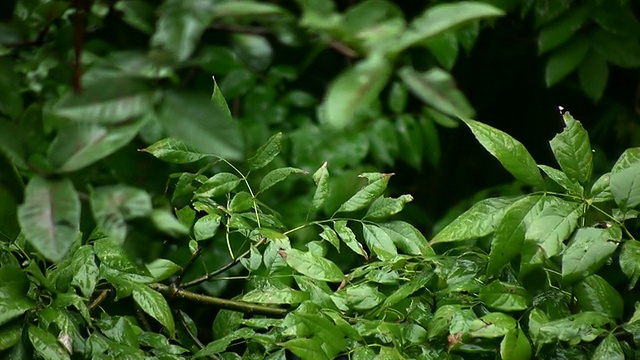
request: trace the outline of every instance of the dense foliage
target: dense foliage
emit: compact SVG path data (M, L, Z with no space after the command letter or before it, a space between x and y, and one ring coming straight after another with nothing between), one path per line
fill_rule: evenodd
M626 0L446 1L420 2L301 0L295 2L148 0L9 0L0 2L0 356L10 359L156 358L283 359L294 355L304 359L399 359L556 358L635 359L640 353L640 297L634 289L640 276L640 147L640 86L636 91L640 54L639 4ZM562 121L556 111L560 102L578 115L584 126L561 108Z

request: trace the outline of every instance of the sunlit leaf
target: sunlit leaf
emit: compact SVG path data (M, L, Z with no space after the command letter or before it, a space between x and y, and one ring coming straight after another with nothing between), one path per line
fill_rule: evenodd
M329 260L322 257L316 256L310 253L292 249L288 250L280 250L279 254L286 262L290 267L304 275L308 276L313 279L330 282L340 282L344 280L344 275L338 266Z
M640 242L636 240L627 240L622 244L620 253L619 258L619 262L622 272L626 275L629 280L631 287L635 287L637 282L640 277Z
M614 334L611 333L603 339L595 350L591 359L594 360L624 360L626 357L624 352L619 342L616 338Z
M143 311L155 319L164 326L171 337L175 331L175 326L170 307L162 295L158 292L145 285L136 285L132 293L133 298Z
M368 184L360 190L338 208L338 212L350 212L362 209L370 204L383 193L387 186L390 177L395 174L391 173L362 173L359 177L368 179Z
M399 75L409 89L413 93L424 102L444 114L454 117L469 117L474 116L475 112L462 92L457 88L451 75L447 72L438 68L433 68L424 73L420 73L409 67L404 67L399 70Z
M193 226L193 230L194 236L196 240L202 240L212 238L216 233L218 229L221 222L221 216L216 213L212 213L204 216L198 219Z
M410 195L403 195L397 198L389 198L382 196L378 198L370 205L364 218L384 218L399 213L403 209L405 204L413 200L413 197Z
M640 205L640 161L620 171L612 172L610 180L610 189L616 203L623 209L629 209Z
M593 274L573 285L573 294L575 297L578 305L582 311L592 311L601 313L613 318L622 319L623 314L624 302L622 296L605 279L595 274Z
M172 138L165 138L157 142L146 148L140 150L151 154L161 160L173 163L182 164L194 162L207 157L208 155L197 152L189 147L184 141Z
M329 194L329 173L327 167L327 161L313 174L313 179L316 185L316 189L313 197L311 206L313 210L317 210L322 207Z
M181 267L172 261L167 259L159 258L145 265L151 275L153 276L156 281L161 281L166 279L170 277L180 270L181 270Z
M523 330L519 328L508 332L503 339L500 345L500 355L503 360L511 360L530 359L532 352L531 346Z
M18 219L26 239L45 257L55 262L62 260L67 254L80 234L79 228L81 207L79 197L71 181L65 178L58 180L47 180L35 175L30 181L25 190L25 199L23 204L18 207Z
M404 253L414 255L424 255L433 254L433 253L426 239L419 230L407 222L401 221L391 221L389 222L380 223L379 226L391 239L396 247L404 252Z
M551 179L559 185L563 187L569 194L578 196L582 195L584 190L582 186L577 182L571 179L563 172L552 167L544 165L538 165L539 168Z
M581 312L565 318L545 323L540 326L539 331L540 343L554 343L559 340L569 342L570 345L577 345L580 341L589 342L595 340L600 335L607 331L605 326L615 322L610 318L604 314L596 312Z
M66 352L53 334L33 325L28 325L28 337L35 350L42 358L50 360L70 360L71 358L68 352Z
M620 228L616 227L606 229L594 228L583 228L577 230L563 254L562 261L562 274L563 280L567 283L571 283L579 280L593 273L601 267L610 257L617 248L622 235Z
M258 289L250 291L242 296L243 301L258 303L273 304L298 304L309 299L309 295L305 292L288 288L279 289L277 288L268 288L264 289Z
M303 359L314 360L326 360L329 359L322 348L322 341L319 339L315 339L299 338L285 342L282 346Z
M252 329L248 328L240 328L223 337L211 342L206 346L195 354L194 358L199 358L203 357L212 356L216 354L224 352L227 347L234 341L241 338L247 339L256 333Z
M364 223L363 226L363 236L368 248L382 259L384 259L397 254L397 249L392 239L382 228L377 225Z
M589 141L588 134L579 121L577 121L566 111L563 116L565 124L565 129L561 133L556 135L550 142L551 148L555 157L564 173L572 180L582 183L588 182L591 178L593 168L593 164L591 146Z
M270 137L270 139L257 150L255 155L247 160L249 165L252 170L256 170L261 168L269 164L281 151L282 134L283 133L279 132L274 135Z
M334 228L337 233L340 237L343 242L353 251L357 254L362 256L368 259L368 256L362 245L358 242L355 235L351 229L347 225L347 221L343 220L334 222Z
M301 169L290 167L285 167L281 168L275 169L265 175L260 184L260 188L259 192L261 193L275 185L280 182L284 181L290 176L294 174L307 174L307 172Z
M216 174L210 178L197 189L196 194L200 197L214 197L226 194L233 190L240 184L241 180L239 177L231 173L226 172L222 172Z

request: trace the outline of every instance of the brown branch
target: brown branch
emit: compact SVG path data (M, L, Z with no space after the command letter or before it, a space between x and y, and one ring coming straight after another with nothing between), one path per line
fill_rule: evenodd
M246 251L238 256L232 261L220 268L210 273L208 273L200 277L186 283L182 285L182 288L187 288L198 285L209 280L218 275L233 267L239 263L241 259L245 257L250 254L251 248ZM253 247L258 247L263 244L266 240L266 238L261 238Z
M345 56L351 59L356 58L358 58L360 55L357 51L351 48L345 44L341 42L333 40L331 40L328 45Z
M202 247L198 247L196 251L192 255L188 262L181 270L177 277L173 283L175 287L180 287L180 285L184 277L184 276L188 270L195 262L200 256L202 251Z
M288 313L288 309L267 306L241 301L230 300L191 292L184 290L178 289L174 287L157 283L149 284L150 287L166 296L170 298L176 298L204 304L212 305L218 308L242 312L248 314L256 314L274 317L283 317Z
M88 306L88 310L91 311L95 309L97 307L106 299L108 295L111 291L110 289L105 289L100 292L100 293Z

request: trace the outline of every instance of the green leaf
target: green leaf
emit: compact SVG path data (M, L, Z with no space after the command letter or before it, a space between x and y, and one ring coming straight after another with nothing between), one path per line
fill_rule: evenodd
M483 237L493 232L510 206L518 199L514 198L498 197L500 198L491 198L482 200L476 203L468 210L459 216L438 233L429 243L433 244L444 242L461 241L475 239Z
M638 162L621 171L616 171L611 174L610 183L610 188L614 198L615 202L619 205L621 209L629 209L640 205L640 162Z
M417 17L412 21L408 30L404 32L396 45L397 52L408 47L440 34L448 30L474 20L490 17L500 16L505 15L503 11L491 5L479 2L467 1L459 1L461 2L446 4L440 4L430 7L422 14Z
M589 38L592 43L593 48L597 51L609 62L620 67L627 68L634 68L640 66L640 45L636 39L632 38L621 37L600 29L591 32Z
M145 265L150 274L154 277L155 281L161 281L166 279L170 277L179 271L181 267L172 261L167 259L159 258Z
M424 288L429 281L433 278L433 273L424 272L414 277L408 282L402 285L395 291L385 299L384 303L382 304L381 308L387 308L392 306L414 294L417 290Z
M517 328L517 322L513 317L503 313L497 312L494 312L483 315L480 319L486 325L469 333L470 337L481 338L495 338L504 336Z
M151 196L144 190L122 185L115 185L96 188L91 191L91 207L98 226L105 233L120 243L123 243L127 234L127 226L125 221L136 218L150 215L152 210Z
M380 223L379 226L391 239L396 247L404 252L404 253L412 255L424 255L433 254L433 251L430 247L428 242L421 232L410 224L403 221L389 221L391 222Z
M313 196L311 208L315 211L321 208L324 204L329 194L329 173L327 167L327 161L313 174L312 178L317 186Z
M577 6L566 13L559 19L546 26L540 30L538 38L538 46L539 54L542 54L559 46L565 43L572 38L575 33L582 28L586 21L589 20L593 12L593 6L589 5Z
M270 137L268 141L259 148L254 156L248 159L247 161L251 170L256 170L262 168L267 165L277 157L281 150L281 144L283 135L280 131L274 135Z
M336 212L350 212L359 210L364 208L370 204L384 192L387 186L390 177L395 174L391 173L364 173L358 176L361 178L365 178L368 180L368 184L360 190L344 203L340 207Z
M322 340L315 338L312 339L302 338L286 341L282 346L301 358L307 360L329 360L329 359L322 348Z
M161 294L145 285L136 284L132 293L133 298L143 311L155 319L161 324L163 325L171 337L174 337L175 327L174 320L169 305Z
M619 264L622 271L627 277L632 288L636 285L637 282L640 277L640 242L636 240L627 240L622 244L620 253L619 258Z
M399 76L411 91L415 95L428 105L445 114L454 117L469 117L474 116L475 112L462 92L458 90L451 75L447 72L438 68L433 68L424 73L419 73L410 67L404 67L399 70Z
M592 311L600 313L616 319L622 319L623 314L624 302L622 296L604 279L596 274L592 274L581 281L573 285L573 294L577 301L578 305L582 311Z
M405 204L412 201L413 197L410 195L402 195L397 198L389 198L382 196L378 198L372 203L368 209L364 219L371 218L384 218L399 213L403 209Z
M320 237L328 242L337 249L339 253L340 247L340 240L337 235L335 231L328 226L326 225L319 224L319 226L324 230L320 233Z
M210 178L204 183L196 190L196 195L200 197L206 197L210 198L226 194L230 192L238 186L242 180L234 174L226 172L222 172L216 174Z
M614 323L611 318L603 314L596 312L581 312L565 318L547 322L541 325L539 329L540 343L553 343L559 340L569 342L569 345L576 346L580 341L589 342L595 340L600 335L608 331L603 326Z
M151 212L150 217L151 221L157 230L163 233L175 238L188 237L190 233L189 227L181 222L174 214L170 209L156 209Z
M197 241L211 238L215 235L218 229L221 222L221 216L216 213L212 213L204 216L198 219L195 223L193 229L194 236Z
M393 255L397 255L397 249L392 239L382 228L377 225L364 223L363 226L363 234L364 240L371 252L376 254L380 259L386 259Z
M399 114L405 110L408 98L408 90L406 86L402 83L396 81L392 83L389 91L388 104L389 107L394 113Z
M216 354L221 353L234 341L241 338L247 339L253 336L255 333L252 329L248 328L241 328L229 334L210 343L205 347L196 353L194 357L197 358L208 356L212 356Z
M285 180L290 176L294 174L307 174L307 172L301 169L290 167L286 167L275 169L265 175L260 184L260 189L258 193L261 193L270 188L276 184Z
M399 154L402 154L401 159L415 169L419 171L422 167L424 151L423 146L424 141L422 135L418 122L414 116L407 114L401 114L395 121L396 134L399 145Z
M192 149L183 141L172 138L165 138L157 142L146 148L139 150L141 151L149 153L157 158L170 163L183 164L194 162L209 156L210 155L199 153Z
M500 345L500 355L503 360L511 360L530 359L532 354L531 346L527 337L522 329L518 328L519 329L514 329L506 333Z
M73 270L73 277L71 281L71 285L77 286L86 298L90 298L92 295L97 283L99 271L95 261L94 251L91 246L83 245L73 253L71 265L70 265Z
M491 250L489 256L488 272L494 274L498 273L501 269L520 253L525 239L526 230L525 217L544 199L539 196L527 196L514 203L505 213L502 219L496 228L494 238L491 245Z
M424 42L427 48L429 49L440 65L449 71L451 71L455 63L458 56L458 42L455 31L448 31L429 39Z
M336 306L342 311L347 311L351 309L358 311L368 310L377 306L385 299L385 295L378 291L377 287L371 284L365 283L346 287L332 294L331 299Z
M617 227L613 227L608 229L592 228L582 228L577 230L563 254L562 261L562 275L564 283L573 283L592 274L602 266L609 259L616 249L621 238L621 230Z
M521 143L505 133L488 125L469 119L462 119L472 131L475 137L488 152L499 160L503 167L512 174L515 178L533 186L543 186L543 180L536 163L522 143Z
M135 79L121 76L104 78L99 81L94 81L84 88L80 94L70 93L62 97L53 110L55 115L77 121L92 123L113 124L118 123L145 115L153 110L156 94L142 81Z
M7 280L14 280L12 279L4 279L9 272L6 270L2 272L3 283L0 286L0 325L4 325L23 314L27 311L35 308L37 304L32 300L26 296L26 289L21 289L21 287L16 284L9 283ZM19 269L15 269L20 277L24 277L23 273Z
M610 190L610 181L611 173L605 173L593 183L590 193L592 198L593 203L598 203L605 202L614 200Z
M96 255L101 262L101 272L104 266L114 269L129 276L124 280L130 280L138 282L149 282L153 281L153 278L147 269L139 266L129 258L125 251L122 248L121 244L110 238L102 238L94 241L94 250Z
M250 1L235 0L232 2L228 2L216 3L213 9L214 17L226 18L231 17L258 16L263 15L268 15L281 14L285 12L283 8L272 4L263 4L258 2Z
M4 129L0 133L0 153L5 155L9 161L13 163L18 167L24 169L28 167L27 162L27 147L23 140L20 129L16 124L0 118L0 128Z
M29 325L28 332L29 339L35 350L41 357L47 360L70 360L71 358L58 341L54 335L44 330L32 325Z
M0 351L4 351L15 346L15 345L19 343L22 337L22 325L20 321L16 321L4 326L0 327Z
M298 304L303 302L309 300L309 294L304 291L294 290L290 288L284 288L280 289L276 288L264 288L250 291L242 296L242 300L248 302L271 304ZM286 252L292 251L290 249Z
M213 103L219 110L230 118L233 117L227 103L214 77L212 77L214 84L214 88L212 94L211 100Z
M250 210L254 205L255 200L253 196L249 193L244 191L241 191L234 195L234 196L229 204L229 211L236 213L244 212Z
M584 205L578 202L562 201L556 201L546 205L541 212L532 221L527 228L524 242L521 253L520 274L521 278L530 271L542 265L544 261L561 253L563 249L563 243L573 232L578 225L578 221L584 213L585 209Z
M182 140L199 153L210 154L222 157L230 161L243 160L243 138L238 123L227 115L206 97L199 94L172 91L166 93L158 112L158 120L166 130L170 136Z
M588 54L581 63L578 69L578 73L581 86L585 93L595 102L599 101L605 91L609 75L607 62L600 54L593 50L590 50Z
M338 266L329 260L322 257L319 257L307 252L303 252L295 249L291 249L287 250L279 250L278 252L290 267L304 275L308 276L313 279L330 282L342 282L344 279L344 275Z
M622 348L619 343L614 334L611 333L603 339L595 350L591 359L594 360L623 360L626 358Z
M265 71L271 65L273 58L273 49L270 43L264 35L236 32L231 34L231 47L235 53L250 70L257 72Z
M563 116L565 124L565 128L561 133L556 135L550 142L553 153L563 172L573 181L578 181L583 184L589 181L591 178L593 167L593 156L589 140L588 134L579 121L577 121L566 111Z
M343 242L353 251L357 254L362 256L367 260L368 256L362 245L358 242L355 235L351 229L347 225L347 221L342 220L334 222L334 228L337 233Z
M391 67L387 59L378 54L374 54L337 76L330 85L320 109L323 122L336 128L341 129L353 123L353 119L357 112L367 107L377 98L389 79L391 72Z
M329 359L333 358L340 352L347 350L347 345L344 335L337 326L333 325L326 317L318 314L293 313L292 315L295 322L298 322L305 325L313 335L313 337L323 341L322 347Z
M222 309L218 311L218 312L213 323L212 330L214 338L217 339L221 338L230 334L239 328L242 323L243 318L244 314L241 312L228 310L226 309Z
M566 190L568 194L579 196L582 196L584 190L582 186L577 182L572 180L563 172L552 167L544 165L537 165L541 170L555 182Z
M612 168L612 172L619 172L627 168L628 168L637 163L640 162L640 147L633 147L635 148L630 148L624 151L622 155L618 159Z
M54 262L58 262L65 257L80 234L79 228L81 207L79 197L70 180L66 178L58 180L47 180L35 175L29 182L25 191L25 201L18 209L18 219L26 239L41 255Z
M518 285L497 281L495 281L482 288L479 294L479 298L487 307L502 311L518 311L527 309L531 304L531 298L524 288Z

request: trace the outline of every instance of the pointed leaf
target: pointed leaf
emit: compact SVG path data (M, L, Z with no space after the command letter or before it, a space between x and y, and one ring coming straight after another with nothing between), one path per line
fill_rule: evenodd
M68 352L63 348L54 335L38 327L29 324L28 331L28 337L36 352L43 358L49 360L70 360L71 358Z
M378 198L372 203L368 209L364 219L371 218L384 218L399 213L403 209L405 204L413 200L413 197L410 195L402 195L397 198L389 198L382 196Z
M231 343L236 340L242 338L247 339L256 334L252 329L248 328L240 328L223 337L211 342L205 347L196 353L194 357L196 358L207 357L211 357L216 354L224 352Z
M640 162L636 162L636 163L623 170L614 172L611 174L610 183L610 188L614 198L615 202L619 205L621 209L629 209L640 205Z
M288 304L292 305L301 303L305 301L309 300L309 294L303 291L295 290L288 288L279 289L275 288L266 288L262 289L258 289L250 291L242 296L242 300L248 302L270 304Z
M172 138L166 138L161 140L160 140L148 147L140 150L151 154L157 158L167 162L181 164L191 163L207 157L210 155L200 153L190 148L184 141Z
M358 176L367 179L369 183L341 205L337 212L350 212L362 209L370 204L385 191L390 177L395 174L391 173L364 173Z
M563 79L568 75L575 71L585 58L590 49L590 45L587 39L583 37L577 37L567 44L552 53L549 59L548 59L545 71L545 79L547 87L551 87Z
M249 193L245 191L241 191L234 195L229 205L229 211L236 213L244 212L250 210L253 206L255 201L253 196Z
M115 185L96 188L91 193L91 205L95 220L102 231L118 242L123 243L127 234L127 226L125 221L131 219L150 215L153 209L150 195L144 190L122 185Z
M592 311L601 313L616 319L622 319L623 314L624 302L622 296L604 279L596 274L592 274L581 281L573 285L573 294L575 297L578 305L582 311Z
M179 271L181 267L172 261L167 259L159 258L145 265L151 275L154 277L155 281L161 281L166 279L170 277Z
M568 178L568 176L563 172L552 167L544 165L537 165L550 178L559 185L563 187L569 194L579 196L583 194L584 190L582 186L578 183Z
M634 240L627 240L622 244L620 253L619 258L619 264L622 271L627 277L629 279L630 287L634 288L637 282L640 277L640 241Z
M284 181L290 176L294 174L307 174L307 172L301 169L290 167L286 167L275 169L265 175L260 184L260 188L259 193L261 193L275 185L280 182Z
M542 54L559 46L565 43L572 38L575 33L582 28L586 21L589 20L593 12L593 6L589 5L578 6L565 14L560 18L550 24L545 26L540 30L538 38L538 46L539 54Z
M313 339L301 338L290 340L281 345L282 346L301 358L307 360L329 360L326 354L322 348L322 340L314 338Z
M84 245L77 249L73 254L71 266L73 269L73 277L71 281L71 285L77 286L86 298L90 298L92 295L97 283L99 271L95 261L94 251L91 246Z
M274 160L281 150L281 145L283 134L280 132L271 137L267 142L258 149L255 155L247 160L248 163L251 170L256 170L262 168L267 165Z
M320 209L323 205L329 194L329 181L328 183L329 173L327 167L327 161L313 174L313 179L317 187L313 197L312 204L311 206L314 211Z
M605 91L609 76L608 65L605 59L600 54L595 51L591 50L581 63L578 69L578 73L581 86L584 92L595 102L599 101Z
M212 95L211 100L218 109L224 114L231 118L232 116L231 112L225 99L214 77L211 77L214 83L214 87Z
M321 106L322 121L336 128L344 128L353 122L354 114L370 105L370 103L376 99L386 84L391 72L391 67L387 59L380 55L375 55L367 58L356 64L353 68L349 69L342 73L332 82Z
M320 237L328 242L335 247L338 252L340 251L340 241L335 231L329 227L330 226L320 224L323 230L321 234L320 232Z
M195 223L193 227L193 231L195 239L199 241L202 240L212 238L216 233L220 225L221 221L221 217L218 213L213 213L204 216L198 219Z
M562 260L562 275L564 283L573 283L593 273L601 267L607 261L617 248L622 235L620 228L616 227L606 229L594 228L586 228L578 229L574 235L568 247L565 249Z
M196 194L200 197L208 197L210 198L226 194L233 190L240 184L241 180L239 177L231 173L221 172L211 177L196 190Z
M503 360L513 360L530 359L532 354L531 346L523 330L519 328L518 329L514 329L508 332L503 339L500 345L500 355Z
M420 232L420 231L407 222L401 221L389 221L391 222L380 223L379 226L391 239L397 248L401 249L404 253L412 255L424 255L433 254L433 253L425 237Z
M505 133L488 125L473 120L463 119L472 131L476 138L486 150L499 160L503 167L513 175L517 179L522 181L527 184L535 186L543 186L543 180L536 163L522 143L521 143Z
M377 225L364 223L363 226L363 234L364 240L371 252L376 254L379 258L384 259L388 258L390 256L397 255L397 249L390 236L381 228Z
M551 148L555 157L564 173L572 180L582 183L588 182L591 178L593 166L593 156L587 132L582 126L580 122L575 120L567 111L563 116L565 124L565 128L561 133L556 135L550 142Z
M45 257L54 262L58 262L64 258L80 234L79 228L81 207L79 197L70 180L66 178L59 180L46 180L37 176L31 179L25 190L25 200L18 210L18 219L26 239L30 243Z
M145 285L140 285L136 284L132 293L133 298L143 311L155 319L165 327L171 337L174 337L175 326L170 307L162 295L158 292Z
M362 256L368 259L368 256L362 245L358 242L355 235L351 229L347 225L347 221L342 220L334 222L334 228L340 237L343 242L353 251L357 254Z
M133 280L139 282L150 282L154 279L146 268L140 266L130 259L120 244L110 238L102 238L94 241L94 250L96 255L100 261L100 270L102 271L104 266L128 275L126 280L128 281Z
M524 288L518 285L506 283L498 281L495 281L482 288L479 294L479 298L487 307L502 311L518 311L527 309L531 304L531 298Z
M295 249L290 249L288 250L279 250L280 255L290 267L304 275L308 276L313 279L330 282L342 282L344 279L344 275L338 266L329 260L312 254L307 252L303 252Z
M594 360L623 360L626 358L623 350L620 344L613 333L611 333L603 339L595 350L591 359Z
M593 203L598 203L605 202L613 200L613 196L610 189L610 181L611 173L604 174L593 183L590 193L591 194Z
M461 241L480 238L492 233L500 222L504 214L518 198L512 198L501 197L499 198L491 198L479 201L468 210L459 216L438 233L431 241L431 244L443 242Z

